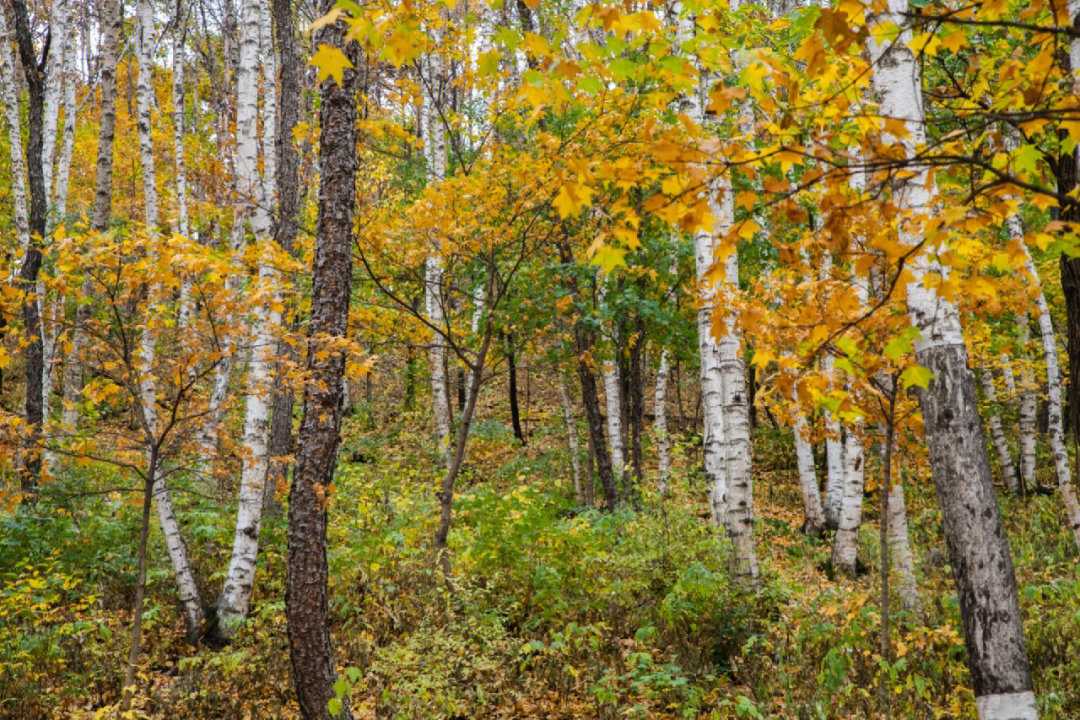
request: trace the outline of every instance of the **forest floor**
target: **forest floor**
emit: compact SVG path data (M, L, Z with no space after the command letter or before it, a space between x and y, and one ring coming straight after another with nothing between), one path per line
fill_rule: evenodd
M828 563L831 536L805 536L790 435L763 424L757 428L755 455L757 538L764 582L756 594L729 578L727 549L709 524L696 438L681 437L674 450L672 495L660 498L651 467L638 501L609 514L573 504L560 413L533 412L527 447L520 447L490 399L470 441L451 532L453 583L437 571L430 545L437 519L435 457L424 413L361 404L349 415L330 507L331 632L343 679L338 688L360 718L972 718L974 707L932 486L918 457L904 459L910 528L923 611L918 618L892 604L889 659L882 658L880 640L879 466L870 458L860 553L866 571L854 580L833 578ZM113 717L119 695L130 616L139 497L130 479L75 467L49 485L37 506L0 512L0 719ZM134 718L295 718L284 618L285 515L278 509L264 522L254 607L235 644L221 650L187 646L160 533L153 538L147 615ZM1055 495L1001 498L1014 555L1041 715L1046 720L1080 718L1080 582ZM209 604L223 579L234 521L208 489L176 481L176 504Z

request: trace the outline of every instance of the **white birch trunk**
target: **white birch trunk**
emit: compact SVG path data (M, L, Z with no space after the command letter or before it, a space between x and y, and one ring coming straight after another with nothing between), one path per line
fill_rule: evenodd
M1006 355L1001 355L1002 364L1001 371L1007 393L1006 402L1011 402L1015 396L1017 391L1017 387L1012 366L1012 358Z
M997 407L997 399L992 374L988 368L979 374L984 394L990 406L987 418L988 429L997 454L1004 484L1011 491L1016 492L1019 487L1013 464L1010 447L1002 425L999 409Z
M13 34L9 31L5 12L0 11L0 88L7 121L15 224L20 256L24 256L29 240L26 164L22 140L16 68L12 53ZM17 272L17 267L13 267L13 272Z
M267 211L276 196L271 173L276 167L274 129L276 125L275 88L276 69L273 62L273 48L264 45L262 51L266 84L264 98L264 129L270 136L264 136L264 176L260 185L257 158L258 53L260 41L269 43L269 11L264 0L244 5L240 23L240 62L237 69L238 84L237 115L251 121L238 125L237 147L238 163L238 186L247 189L246 197L258 199L247 208L256 242L261 245L257 291L267 295L255 308L255 328L248 367L247 392L244 427L244 449L233 550L217 609L216 635L225 640L235 635L239 620L247 614L254 585L265 482L267 474L272 359L270 355L275 342L274 330L281 319L273 308L276 303L276 273L269 256L269 217Z
M844 445L842 473L843 483L840 508L837 518L837 528L832 555L832 565L836 571L854 576L856 569L859 534L861 526L864 483L863 450L862 441L855 429L849 429L846 434Z
M118 0L105 0L100 4L101 46L99 77L101 97L99 119L95 192L90 224L92 230L103 231L107 228L111 205L112 172L114 141L117 56L122 19ZM79 414L78 404L83 386L83 371L82 358L87 339L85 326L90 314L90 295L93 287L91 278L85 278L76 306L75 321L72 337L72 348L66 364L62 424L65 433L72 434L76 433ZM86 53L90 52L88 39L84 38Z
M920 613L921 609L914 569L914 561L909 538L903 483L896 479L889 489L889 508L886 533L891 562L891 568L896 577L896 588L903 607L910 612Z
M831 413L825 412L827 436L826 441L826 483L824 513L827 524L831 527L838 527L844 489L844 445L843 438L839 424L832 418ZM834 373L833 365L834 357L827 355L823 360L823 368L826 375L832 377Z
M716 291L705 277L714 263L715 232L697 232L694 237L696 269L699 297L697 323L700 370L701 403L703 418L703 444L704 466L709 492L709 502L712 521L718 527L726 526L726 509L728 488L725 449L723 402L724 398L720 351L712 331L713 325L712 318ZM719 210L714 208L714 216L719 217Z
M149 239L156 237L158 221L158 201L156 187L156 174L151 131L151 111L154 90L151 78L153 61L150 52L154 24L152 4L147 0L140 0L137 4L137 24L135 41L138 70L138 78L136 92L139 152L143 178L144 204L144 221ZM171 502L163 474L159 474L155 480L153 492L159 522L176 578L188 625L189 638L197 637L201 632L204 616L198 588ZM151 283L146 310L147 319L140 337L139 348L141 401L146 430L152 438L157 432L155 365L155 337L152 318L159 300L157 285ZM149 250L153 253L153 242Z
M1020 370L1018 426L1020 455L1020 475L1024 487L1030 489L1036 487L1036 459L1037 407L1036 384L1031 358L1025 357ZM1018 319L1021 329L1021 344L1024 349L1024 355L1027 356L1030 339L1030 325L1028 315L1024 312Z
M76 114L76 86L74 28L70 21L60 29L67 33L67 37L61 39L61 69L56 80L63 88L62 97L64 112L64 122L60 152L55 161L55 189L48 202L47 231L50 235L66 215L71 162L73 151ZM57 297L49 298L43 284L39 282L39 302L41 306L43 345L43 413L45 418L51 418L55 379L59 362L63 313L63 298ZM55 467L56 454L49 445L43 454L43 462L46 467Z
M1066 449L1063 420L1061 373L1057 345L1050 311L1035 264L1023 239L1023 231L1018 217L1012 216L1009 221L1012 238L1020 240L1019 245L1025 253L1025 268L1035 286L1040 289L1035 297L1036 313L1044 356L1048 393L1048 431L1055 470L1066 516L1076 547L1080 552L1080 506L1072 481L1068 455Z
M974 378L968 368L968 356L956 305L937 294L935 280L946 274L936 257L938 248L924 246L907 259L910 278L905 288L910 323L921 332L915 346L915 359L933 374L928 387L918 392L933 475L942 512L942 522L959 602L973 690L980 720L1035 720L1037 713L1029 663L1024 647L1023 630L1013 565L992 486L986 447L977 408ZM914 52L910 49L911 31L907 26L908 0L888 0L885 10L871 22L891 24L902 29L897 38L878 43L875 32L867 33L867 47L881 116L904 122L905 137L898 139L907 158L914 159L926 141L920 70ZM934 214L936 188L925 167L914 166L909 176L894 181L891 195L904 214L900 219L915 222ZM900 224L899 241L904 246L918 248L926 239L922 232Z
M658 462L658 488L661 494L667 495L668 490L668 479L670 468L670 460L671 440L667 424L667 390L670 377L670 351L665 347L662 351L656 378L654 401L654 427L656 438Z
M622 439L621 409L622 405L620 387L617 368L615 362L611 360L604 360L602 367L602 372L606 409L606 429L613 470L617 479L622 477L625 464Z
M567 428L567 438L571 464L572 478L575 500L581 506L584 501L582 483L580 459L580 449L573 401L563 372L559 371L558 376L560 399Z
M623 443L622 412L622 398L617 366L614 360L605 360L602 365L601 372L604 391L606 410L606 431L613 471L617 480L622 477L625 467L625 461ZM598 281L598 304L602 309L605 305L606 290L604 276L599 276ZM613 343L613 349L617 352L617 346Z
M432 395L432 407L439 453L444 465L448 466L451 458L451 416L446 384L446 348L439 334L434 331L428 349ZM438 111L438 98L432 98L425 94L422 110L422 126L425 133L425 146L430 174L429 181L440 181L446 174L446 150L445 129ZM425 263L425 310L428 321L434 327L445 328L447 321L444 311L442 292L443 268L441 241L436 239ZM440 57L432 57L429 62L433 76L439 76L441 61Z
M480 283L475 287L473 299L474 308L471 320L471 331L473 338L477 337L479 332L481 323L486 305L486 292L484 284ZM469 405L472 393L471 382L466 383L465 408ZM476 405L474 412L479 409Z
M797 395L793 390L793 400L796 405L793 409L793 431L799 486L802 497L805 517L804 530L807 534L818 534L825 526L825 518L817 479L812 446L807 437L808 433L806 415L798 405Z
M55 160L59 114L64 92L65 58L65 46L71 45L68 30L71 18L71 0L56 0L51 8L50 31L52 39L50 52L47 61L45 85L42 157L42 166L47 205L49 210L47 225L55 227L53 208L53 184L55 173Z
M735 575L756 584L760 573L755 547L751 433L742 333L737 327L738 317L734 312L728 312L722 320L723 334L719 340L720 372L722 379L726 477L728 488L726 507L726 524L733 541L735 556ZM731 187L725 182L718 183L717 189L720 213L717 217L719 234L726 234L735 221ZM724 292L730 307L738 291L738 255L732 251L725 260Z
M184 152L185 122L185 62L184 45L187 17L181 4L178 2L172 35L172 71L173 135L174 151L173 155L176 199L176 232L185 240L190 238L190 229L188 209L186 166ZM191 295L191 279L185 274L181 282L180 308L178 326L184 328L190 323L194 305Z

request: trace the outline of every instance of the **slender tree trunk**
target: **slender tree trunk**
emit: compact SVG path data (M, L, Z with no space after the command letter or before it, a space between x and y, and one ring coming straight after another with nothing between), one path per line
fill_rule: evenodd
M990 435L997 454L1004 484L1011 492L1017 492L1019 488L1007 437L1002 426L1000 414L997 404L996 392L991 371L987 369L980 373L983 392L990 406L987 416L987 422Z
M1019 217L1014 216L1009 219L1010 235L1017 240L1025 255L1025 268L1031 279L1040 289L1035 298L1036 313L1046 369L1048 396L1048 432L1055 470L1067 521L1071 529L1076 547L1080 552L1080 506L1072 481L1063 425L1062 390L1057 344L1050 312L1034 262L1023 239L1023 231Z
M942 512L943 527L960 608L972 683L980 720L1026 720L1038 717L1025 647L1013 565L992 486L989 464L977 406L974 377L967 365L967 352L956 307L923 282L943 271L925 250L909 259L907 269L912 274L906 288L909 317L921 336L916 345L916 361L932 373L928 387L918 392L933 476ZM920 74L914 53L908 48L912 32L906 26L907 0L890 0L887 11L876 19L902 28L899 37L880 45L870 32L867 40L880 114L903 121L907 135L900 141L909 159L925 141ZM902 209L917 216L931 213L936 190L924 169L919 169L895 183L893 194ZM901 230L901 243L913 248L926 239Z
M903 608L917 614L922 612L914 570L914 560L909 538L903 482L895 474L888 490L887 535L887 546L891 558L893 571L897 577L897 588Z
M560 370L558 376L560 399L567 428L567 438L575 500L579 506L583 504L582 478L581 474L579 440L573 403L564 373Z
M156 172L151 131L151 110L153 99L151 40L153 29L153 8L148 0L140 0L137 6L137 26L135 39L138 70L137 99L137 123L144 196L144 222L148 238L147 253L155 254L158 220L158 202L156 186ZM189 640L196 642L203 632L204 613L194 573L165 482L162 477L153 489L159 522L167 547L185 612ZM157 430L156 374L156 336L151 322L145 322L139 342L140 389L143 419L148 437L155 437ZM148 289L147 314L152 313L159 300L159 289L155 282Z
M1024 349L1024 360L1021 366L1020 374L1018 423L1020 454L1020 477L1023 487L1028 490L1036 488L1036 451L1037 415L1038 403L1036 393L1036 386L1032 364L1032 359L1028 354L1030 339L1030 327L1028 315L1024 313L1017 319L1021 329L1021 345Z
M446 145L445 130L439 110L443 59L437 56L429 58L430 76L430 94L425 92L422 110L422 123L425 135L425 146L431 181L438 181L444 178L446 171ZM431 378L432 406L439 452L445 468L452 462L451 434L451 415L446 384L446 348L438 333L433 333L428 349ZM443 291L443 266L441 242L436 239L427 260L425 268L425 306L428 322L437 327L445 327L448 323L445 314Z
M173 147L174 177L176 200L176 232L185 239L190 238L190 227L187 202L187 188L186 165L184 155L185 121L185 89L184 85L185 57L185 44L187 21L183 0L177 0L175 10L172 31L172 59ZM180 327L185 327L190 321L194 308L191 280L186 274L181 283L179 322Z
M302 193L299 187L299 156L293 141L293 130L298 122L300 98L300 60L296 47L296 36L290 0L272 0L272 9L279 64L278 117L275 140L277 160L277 173L278 211L274 219L273 233L275 240L283 250L292 254L297 233L298 214ZM275 488L285 485L288 463L286 457L292 453L292 424L294 393L284 374L286 362L294 358L292 346L283 339L278 341L275 356L279 359L274 370L274 386L270 434L268 448L269 463L263 511L275 508Z
M752 464L752 450L742 333L737 326L738 318L736 313L730 311L723 320L724 333L719 342L720 372L722 377L726 475L728 486L728 496L726 506L727 526L734 545L736 576L755 585L760 577L755 545ZM736 253L730 253L725 262L725 293L730 302L738 292L739 284L738 258ZM723 193L720 203L722 211L718 216L724 233L734 224L733 198L731 188L725 183L717 190Z
M617 484L622 477L625 467L625 461L623 451L623 431L622 416L623 402L616 360L608 359L603 362L601 372L605 401L606 436L610 454L613 473ZM605 305L605 279L600 277L598 283L598 303L602 309ZM618 333L613 333L613 353L617 355L620 349L617 341Z
M825 520L814 462L812 445L807 438L806 419L805 415L797 405L798 401L797 394L793 393L793 401L797 404L793 411L794 417L793 430L800 489L803 501L805 518L804 533L811 535L819 535L825 527Z
M51 228L55 223L52 211L53 207L56 152L59 115L64 89L64 61L65 47L71 43L68 34L71 12L71 0L56 0L51 7L49 26L52 47L46 62L44 106L44 122L42 154L42 167L45 193L48 206L46 226Z
M120 713L127 713L131 705L141 644L141 637L147 570L147 551L150 515L157 460L156 448L150 451L150 463L144 485L142 510L138 542L137 575L135 596L132 614L132 625L127 662L124 678L122 699L119 707Z
M119 43L122 24L120 0L103 0L100 4L102 43L99 80L101 98L97 152L95 193L90 221L91 230L101 233L107 230L111 213L113 150L115 125L116 77ZM64 403L62 422L66 432L76 432L79 414L78 405L83 386L83 366L81 358L87 342L85 327L90 315L90 281L86 280L82 288L77 306L71 351L65 374Z
M839 424L832 418L831 414L824 410L827 435L825 443L826 471L826 478L824 508L825 519L828 527L833 528L838 528L844 490L844 448L843 435ZM833 360L832 356L826 356L824 364L824 372L831 376L833 372Z
M508 365L508 394L511 417L511 423L515 438L524 446L526 441L521 425L518 395L517 369L513 334L507 338L506 347L506 354Z
M854 430L849 430L846 434L844 450L844 465L842 475L844 479L837 529L832 554L832 565L835 570L849 576L854 576L856 572L859 532L861 527L864 484L862 441Z
M604 494L606 510L614 509L618 502L618 489L604 432L605 422L600 408L599 395L593 370L593 355L595 347L595 333L579 316L573 326L574 349L578 374L582 392L582 400L589 430L589 447ZM574 263L574 256L565 235L558 239L557 246L561 262L567 269L567 284L572 297L584 302L576 277L571 274ZM591 481L586 491L591 492ZM588 497L590 506L592 498Z
M723 406L723 380L720 351L712 332L714 291L708 284L706 277L714 262L713 234L701 232L694 236L697 277L699 286L699 303L697 315L697 328L700 365L700 397L704 429L703 444L704 466L709 492L709 503L712 521L716 527L723 527L726 521L727 485Z
M331 720L327 705L334 696L336 674L328 623L326 536L328 493L333 480L340 435L345 356L337 343L347 335L350 299L352 235L355 205L356 159L356 71L346 68L341 85L328 78L320 86L319 212L313 263L311 320L309 328L306 368L309 381L304 385L303 414L298 437L297 463L292 478L288 518L288 557L286 571L286 614L293 682L303 720ZM345 43L345 26L338 21L316 30L315 43L340 47ZM353 43L343 46L354 67L358 64L358 47ZM318 12L327 14L334 6L334 0L321 0ZM337 719L351 720L351 710L345 705Z
M22 493L31 499L36 497L42 466L40 451L43 417L42 376L43 366L43 337L37 299L37 281L42 261L41 243L46 233L46 191L43 172L43 154L45 67L50 50L47 43L40 63L34 47L27 9L24 0L12 0L11 5L14 17L17 46L28 88L28 97L26 162L30 200L29 237L19 275L19 288L22 294L22 312L25 337L24 355L25 377L24 408L27 430L24 434L22 478Z
M667 416L667 390L671 372L670 363L670 351L665 347L662 352L655 385L654 406L654 427L656 438L658 465L658 489L662 495L666 495L668 491L668 478L670 470L671 452L671 440L668 429Z
M630 339L628 385L628 406L630 437L631 465L634 473L634 487L629 494L635 498L639 496L644 478L642 437L644 428L645 403L644 398L645 373L644 368L644 342L645 332L644 321L640 314L636 315L634 333Z
M273 264L268 209L272 208L276 193L273 180L276 172L274 137L276 130L276 70L269 29L270 15L266 0L257 0L244 5L240 29L240 62L238 67L237 134L237 182L247 207L241 217L248 216L259 251L258 285L266 291L268 299L255 308L255 327L248 370L244 428L244 452L232 555L217 607L216 639L228 641L235 635L240 620L247 615L254 586L265 483L268 471L268 436L270 428L271 353L280 316L273 306L277 303L277 277ZM260 53L263 61L265 87L263 124L264 176L260 183L257 158L259 144L257 136L258 64Z
M51 203L50 218L53 225L46 229L51 235L56 225L66 217L71 163L73 153L77 107L76 88L77 78L75 64L77 50L74 25L69 17L66 37L62 45L63 60L62 67L64 121L60 154L56 161L55 188ZM53 382L60 365L61 348L63 344L62 328L64 297L54 297L47 303L45 288L41 288L39 295L48 306L51 320L48 336L43 336L43 345L45 365L43 377L43 415L47 418L52 416ZM52 466L56 461L47 457L46 466ZM70 368L65 365L65 375Z
M26 172L27 168L22 139L16 69L11 52L11 34L7 26L7 14L0 11L0 89L7 123L12 182L12 201L17 239L20 250L25 253L30 243Z
M470 384L469 401L463 411L461 421L458 426L449 466L444 475L439 495L440 505L440 522L435 535L435 547L438 554L441 568L445 576L449 577L451 568L447 551L447 541L452 515L454 485L463 462L468 435L485 364L493 333L490 316L485 324L485 332L470 372Z

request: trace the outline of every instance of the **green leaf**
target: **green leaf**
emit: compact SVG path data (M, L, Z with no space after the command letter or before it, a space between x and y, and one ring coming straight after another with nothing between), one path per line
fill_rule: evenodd
M336 717L340 714L343 707L342 700L336 697L330 699L327 704L327 710L332 717Z
M905 369L901 375L902 388L905 390L914 385L926 390L933 376L932 372L927 368L917 365L912 365Z
M887 343L882 353L884 357L895 362L912 351L913 347L911 338L904 336L894 338Z
M333 688L335 693L338 698L343 698L347 693L349 688L348 684L344 678L340 678L334 682Z

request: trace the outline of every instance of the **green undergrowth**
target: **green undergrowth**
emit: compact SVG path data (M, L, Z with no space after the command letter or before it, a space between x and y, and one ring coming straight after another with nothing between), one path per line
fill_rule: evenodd
M732 582L728 549L709 525L693 440L677 444L673 495L665 500L646 486L639 502L610 513L577 506L570 498L567 461L556 422L537 431L523 451L504 424L489 419L478 426L457 491L447 578L431 548L438 513L436 461L421 414L388 419L359 414L350 418L329 511L330 627L342 678L336 690L360 718L555 718L961 718L973 713L957 606L941 545L940 523L929 484L911 477L908 499L924 611L919 617L893 608L889 660L882 658L876 492L870 489L860 550L868 572L853 580L831 581L825 571L830 539L803 536L789 445L782 433L762 429L757 448L758 545L765 575L758 593ZM119 699L135 574L138 494L106 491L124 486L124 478L74 471L49 487L38 504L0 516L0 718L92 717ZM295 718L284 615L285 515L280 512L265 518L253 609L232 646L219 650L186 645L166 553L157 532L152 537L144 652L140 661L136 716L159 718ZM1014 552L1041 717L1052 720L1080 717L1080 581L1055 494L1001 500ZM175 501L208 603L219 589L231 541L233 515L215 499L177 477Z

